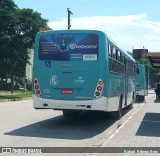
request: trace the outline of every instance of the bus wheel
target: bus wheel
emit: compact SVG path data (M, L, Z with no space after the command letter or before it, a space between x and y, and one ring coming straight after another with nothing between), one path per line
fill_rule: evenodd
M132 103L128 105L128 108L131 109L133 108L133 101Z
M80 112L75 110L63 110L63 116L66 117L78 117Z
M117 118L119 120L121 118L122 114L122 99L121 97L119 104L118 112L117 110L115 113L116 120Z
M142 102L146 101L145 100L145 96L142 96L141 99Z

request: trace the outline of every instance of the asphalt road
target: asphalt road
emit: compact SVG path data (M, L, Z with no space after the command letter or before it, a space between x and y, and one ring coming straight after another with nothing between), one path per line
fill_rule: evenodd
M114 119L113 114L100 112L86 112L81 114L80 117L75 119L71 118L67 118L63 117L62 112L53 110L35 110L32 105L32 100L24 100L20 101L0 103L0 147L98 147L110 136L111 136L118 127L127 120L127 118L133 114L143 103L134 103L133 108L131 109L125 109L123 112L123 117L119 120Z

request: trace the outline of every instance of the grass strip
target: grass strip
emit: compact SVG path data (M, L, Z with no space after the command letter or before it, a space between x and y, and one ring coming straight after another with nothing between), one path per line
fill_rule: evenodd
M12 101L21 100L25 98L31 98L32 96L32 91L28 91L24 92L20 91L14 91L13 95L12 93L11 95L9 91L5 91L5 92L6 93L1 95L0 93L0 101L6 101L4 100ZM1 90L0 92L1 94Z

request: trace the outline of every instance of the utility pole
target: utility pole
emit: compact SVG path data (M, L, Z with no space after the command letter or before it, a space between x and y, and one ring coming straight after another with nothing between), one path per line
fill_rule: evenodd
M70 10L70 8L67 8L68 16L68 29L70 29L71 25L70 18L71 14L73 14Z
M147 94L148 94L148 90L149 90L149 83L150 83L150 78L149 77L150 74L149 73L150 73L150 70L149 67L145 66L145 69L147 73L146 74L145 76L146 76L146 81L147 83L146 84L147 85ZM146 55L147 52L146 52L145 47L143 46L143 55L145 59L147 58ZM147 75L147 76L146 76Z

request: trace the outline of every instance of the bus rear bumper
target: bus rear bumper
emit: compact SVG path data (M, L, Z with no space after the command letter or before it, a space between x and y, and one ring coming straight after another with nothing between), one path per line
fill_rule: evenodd
M46 99L40 98L34 95L33 96L33 107L36 109L52 109L63 110L67 109L72 110L89 110L106 111L107 109L107 99L106 97L102 97L98 99L94 100L84 100L80 101L72 100L73 101L69 100L62 100Z
M136 91L136 96L145 96L145 91L143 90L139 91Z

